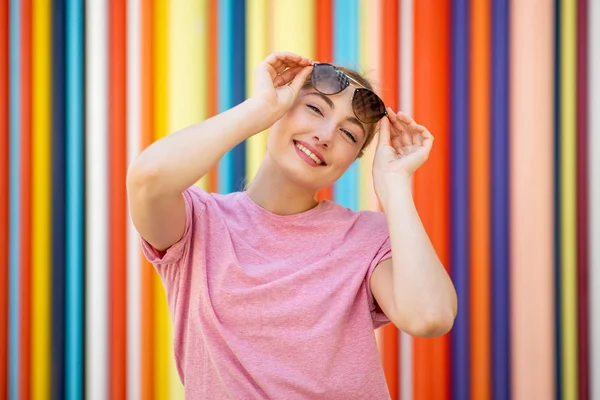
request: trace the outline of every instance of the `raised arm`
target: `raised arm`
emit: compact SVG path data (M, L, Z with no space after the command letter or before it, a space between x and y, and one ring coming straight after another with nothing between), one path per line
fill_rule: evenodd
M282 116L292 105L311 71L311 62L307 59L291 53L273 53L262 62L255 70L255 95L241 104L214 117L181 130L154 143L144 150L129 167L127 179L127 189L130 211L135 226L142 237L158 250L165 250L180 239L183 234L185 226L185 206L182 193L205 175L225 153L246 139L268 128Z

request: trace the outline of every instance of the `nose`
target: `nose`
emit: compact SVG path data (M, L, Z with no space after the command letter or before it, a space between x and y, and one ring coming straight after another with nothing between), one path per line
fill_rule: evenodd
M334 133L336 128L327 126L329 127L324 127L314 134L313 138L316 144L321 146L324 148L330 148Z

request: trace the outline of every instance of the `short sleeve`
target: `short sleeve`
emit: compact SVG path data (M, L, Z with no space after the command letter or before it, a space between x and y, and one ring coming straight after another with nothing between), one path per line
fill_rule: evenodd
M391 322L390 320L376 303L370 287L370 279L373 272L379 263L392 257L391 248L391 244L389 235L379 249L369 266L366 277L366 286L371 314L374 326L374 330Z
M181 260L184 253L188 250L191 243L192 232L198 216L200 216L206 207L202 197L209 195L205 193L198 193L202 189L195 187L191 187L183 192L186 213L184 233L181 238L164 252L160 252L145 240L141 237L142 250L144 255L149 262L156 266L163 265L174 264Z

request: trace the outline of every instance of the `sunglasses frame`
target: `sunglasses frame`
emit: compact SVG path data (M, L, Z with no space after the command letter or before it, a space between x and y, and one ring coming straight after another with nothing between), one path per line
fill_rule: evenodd
M355 79L347 74L343 71L338 68L334 65L329 63L313 63L313 72L316 67L320 66L328 66L332 67L335 71L342 74L346 78L344 87L340 90L334 93L325 93L319 90L315 85L313 81L313 75L311 75L311 84L315 90L323 94L327 95L331 95L338 94L342 92L352 83L355 88L351 99L353 107L352 108L354 114L358 120L365 124L374 124L380 121L383 117L388 115L386 107L384 101L372 90L367 88ZM383 105L384 111L380 118L373 122L366 122L361 119L356 113L354 106L354 98L356 94L359 90L367 91L373 94L381 103Z

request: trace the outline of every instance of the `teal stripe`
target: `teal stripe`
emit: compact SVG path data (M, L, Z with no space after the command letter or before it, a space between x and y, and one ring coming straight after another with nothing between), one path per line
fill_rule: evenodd
M84 168L83 125L84 105L83 76L83 21L84 17L82 0L67 0L66 15L66 72L66 102L68 106L66 112L66 163L67 185L66 208L66 280L66 323L65 360L66 364L65 377L65 393L67 399L80 399L83 395L83 273L84 266L83 253L84 183L83 176Z
M9 372L9 399L14 400L20 399L19 386L20 358L20 239L21 232L20 225L21 212L20 208L21 140L21 86L21 53L20 49L21 43L21 5L19 0L11 0L10 5L9 25L10 55L10 81L9 85L10 95L9 177L9 313L9 340L8 344Z
M359 41L357 28L359 23L358 13L359 7L358 0L335 0L334 4L333 39L334 44L333 55L334 63L338 65L348 67L354 69L358 68L358 57ZM359 194L358 189L359 180L358 161L355 161L336 183L333 184L334 200L341 205L355 211L358 211Z
M222 0L219 2L218 17L218 63L219 67L218 82L219 91L218 94L218 113L224 112L233 106L233 89L232 85L233 67L232 49L233 47L233 0ZM221 193L230 193L234 191L233 171L234 159L234 153L231 149L222 158L219 162L218 185L218 191Z

